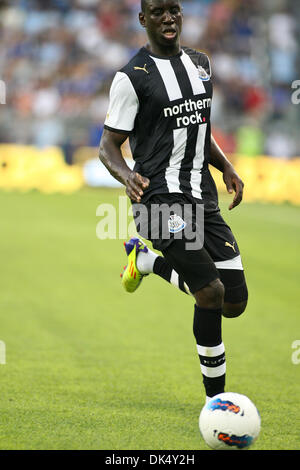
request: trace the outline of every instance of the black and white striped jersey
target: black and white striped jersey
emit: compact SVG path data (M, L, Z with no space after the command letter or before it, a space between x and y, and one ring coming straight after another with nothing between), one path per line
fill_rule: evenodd
M208 57L203 53L183 47L179 54L170 58L156 56L145 48L141 48L129 63L116 74L111 87L109 108L105 122L105 128L120 133L128 133L136 171L150 180L150 186L145 192L143 199L145 201L154 193L188 193L204 202L206 209L218 209L217 190L208 168L210 156L211 132L210 120L212 97L211 71Z

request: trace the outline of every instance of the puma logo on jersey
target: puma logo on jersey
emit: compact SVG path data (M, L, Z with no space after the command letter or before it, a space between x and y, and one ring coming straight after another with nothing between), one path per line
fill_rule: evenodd
M233 244L228 243L230 242L225 242L225 246L228 247L232 248L235 253L236 253L236 250L234 244L235 246L235 242L233 242Z
M134 67L134 70L139 70L143 71L148 74L149 74L149 70L148 72L146 68L147 64L145 64L143 68L141 67L136 67L138 66Z

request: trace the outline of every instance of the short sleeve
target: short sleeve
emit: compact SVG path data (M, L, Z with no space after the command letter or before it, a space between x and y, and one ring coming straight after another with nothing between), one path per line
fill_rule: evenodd
M135 120L139 107L139 101L134 88L128 76L122 72L117 72L111 86L109 98L109 106L104 126L106 128L118 132L131 132L133 129Z

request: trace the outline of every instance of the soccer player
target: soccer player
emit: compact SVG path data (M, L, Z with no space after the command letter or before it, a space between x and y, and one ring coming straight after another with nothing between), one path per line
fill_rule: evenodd
M237 317L246 309L248 294L239 248L233 233L220 214L216 187L209 170L209 163L221 171L228 191L234 195L230 209L236 207L242 200L244 184L212 136L210 118L212 95L211 66L206 54L181 46L180 38L183 19L182 7L180 0L142 0L139 20L148 37L147 45L141 48L129 63L116 73L110 91L110 102L100 146L100 159L114 177L126 186L126 192L132 203L133 212L139 234L152 241L153 247L161 252L163 256L159 256L145 245L140 239L134 238L125 244L128 262L121 281L128 292L135 292L145 275L153 272L192 296L195 300L193 328L207 399L224 391L226 370L225 349L222 339L222 317ZM135 166L133 172L127 165L119 149L129 136ZM187 229L194 234L203 235L203 242L187 247L192 238L187 235ZM140 216L143 207L147 212L147 223L141 222ZM202 223L197 215L200 207L204 207ZM156 211L166 207L171 209L166 219L164 210ZM155 236L148 230L151 225L157 231Z

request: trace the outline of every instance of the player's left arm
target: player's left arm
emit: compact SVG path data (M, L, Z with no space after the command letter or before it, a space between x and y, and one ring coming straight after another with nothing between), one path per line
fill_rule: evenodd
M233 201L229 207L229 211L233 209L240 204L243 198L244 183L243 182L235 170L233 166L219 146L211 134L211 153L210 164L217 169L223 173L223 179L226 186L228 192L231 194L235 191L235 195Z

